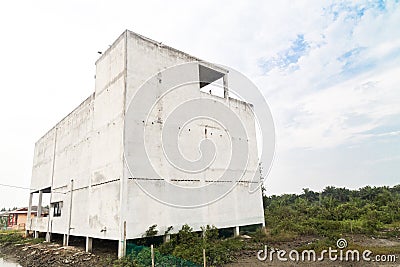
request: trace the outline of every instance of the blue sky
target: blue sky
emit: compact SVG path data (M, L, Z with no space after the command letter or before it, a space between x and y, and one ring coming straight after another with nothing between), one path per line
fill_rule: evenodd
M356 188L367 185L393 185L400 182L400 3L396 1L220 1L183 2L172 1L45 1L8 1L0 4L0 26L3 40L0 44L3 95L0 99L0 120L2 127L0 134L1 160L0 183L29 187L34 142L94 91L94 63L98 56L97 51L104 51L126 28L209 61L230 66L242 72L255 82L267 99L275 119L277 138L276 157L266 184L268 194L299 192L305 187L318 191L329 185ZM27 190L0 187L0 206L20 206L27 204Z
M272 56L262 58L259 65L261 74L260 80L265 84L271 84L270 89L271 97L267 97L275 114L278 137L278 147L277 158L269 179L269 193L284 192L274 177L283 177L283 181L298 187L308 187L317 191L327 185L342 186L355 188L366 185L392 185L400 182L400 129L399 110L400 96L399 85L400 69L398 63L400 59L400 33L395 26L400 20L398 2L384 1L343 1L321 8L320 26L308 31L301 29L291 37L287 45ZM274 89L276 83L281 84Z

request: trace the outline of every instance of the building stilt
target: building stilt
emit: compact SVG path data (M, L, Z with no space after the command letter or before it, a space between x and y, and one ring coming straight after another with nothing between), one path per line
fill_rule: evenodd
M68 246L68 244L67 235L65 234L63 234L63 246Z
M126 256L126 244L124 240L119 240L118 249L118 258L122 258Z
M240 227L238 226L237 225L234 229L234 236L236 237L240 236Z
M86 237L86 252L92 252L92 243L93 239L90 237Z
M45 241L47 242L51 242L51 234L52 233L48 232L47 231Z
M165 234L167 235L164 235L163 239L164 243L170 242L171 235L169 234Z

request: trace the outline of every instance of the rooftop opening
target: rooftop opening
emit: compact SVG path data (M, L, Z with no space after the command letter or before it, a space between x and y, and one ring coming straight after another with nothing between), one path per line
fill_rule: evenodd
M200 88L201 92L207 93L210 94L224 98L228 95L224 92L224 79L226 79L225 73L216 70L205 66L200 64L199 67L199 74Z

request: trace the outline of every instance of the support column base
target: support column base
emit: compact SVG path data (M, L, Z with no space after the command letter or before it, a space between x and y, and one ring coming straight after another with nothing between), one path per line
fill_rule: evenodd
M163 240L164 243L170 242L171 237L170 234L166 234L168 235L164 235Z
M119 240L118 249L118 258L122 258L126 256L126 242L125 244L124 240Z
M234 229L234 237L236 237L240 236L240 227L238 226L237 225Z
M63 246L68 246L67 235L65 234L63 234Z
M86 252L92 252L92 243L93 239L90 237L86 237Z
M51 242L51 234L52 233L48 232L46 234L45 242Z

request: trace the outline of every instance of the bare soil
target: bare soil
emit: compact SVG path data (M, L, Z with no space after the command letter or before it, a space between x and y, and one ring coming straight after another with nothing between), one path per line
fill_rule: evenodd
M2 254L6 255L4 259L10 258L14 261L18 262L21 266L27 266L31 267L42 266L110 266L106 259L91 253L87 253L80 248L72 247L63 247L57 244L45 243L39 243L41 244L29 245L10 245L1 247Z
M72 266L76 267L85 266L112 266L112 261L116 259L117 244L112 242L107 241L95 240L93 244L93 253L89 253L85 252L84 239L77 238L70 241L72 246L66 247L62 247L60 238L51 243L27 244L0 244L0 255L7 259L18 262L21 266L37 267L50 266ZM275 256L273 261L268 260L262 261L257 259L257 250L251 250L247 251L242 251L236 255L237 262L224 265L227 267L232 267L247 266L251 267L258 266L316 266L320 267L327 266L346 266L400 266L400 255L396 254L396 262L367 262L363 261L357 262L349 261L351 262L339 261L334 262L326 258L322 261L312 262L307 261L303 262L295 262L291 261L283 262L278 261ZM393 247L398 251L400 246L400 239L385 239L373 238L365 236L348 236L346 240L363 247L370 247L372 251L377 248L383 248L387 249ZM264 244L277 249L283 249L287 251L298 248L316 241L316 237L302 237L294 241L286 242L277 242L269 244ZM263 244L260 244L259 250L263 249Z
M332 261L326 257L321 261L301 261L297 262L289 260L285 262L279 261L275 256L271 262L269 258L264 261L258 260L257 255L258 250L252 251L242 251L237 257L237 262L224 265L227 267L235 267L244 266L248 267L263 266L275 266L279 267L284 266L286 267L291 266L308 266L312 267L335 266L341 267L360 266L382 266L386 267L393 266L400 266L400 253L383 253L389 255L395 254L396 258L394 262L377 262L373 260L371 262L361 261L358 262L354 261ZM398 248L394 250L398 251L400 246L400 239L383 239L370 237L362 235L354 235L346 237L347 240L361 247L368 248L373 252L376 248L384 248L390 250L391 247ZM303 237L297 240L288 242L281 242L266 244L269 248L280 249L284 250L288 252L293 249L295 249L314 242L317 238L309 237ZM261 245L260 250L264 249Z
M75 238L71 240L71 246L65 247L62 246L62 240L57 238L50 243L27 244L0 244L0 255L6 259L11 259L12 262L18 262L21 266L25 267L62 266L72 266L76 267L87 266L112 266L111 262L117 258L116 251L116 244L106 241L97 240L96 247L92 254L85 252L85 243L83 238Z

